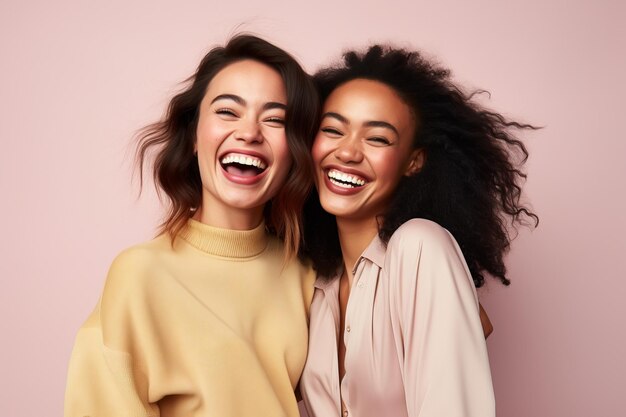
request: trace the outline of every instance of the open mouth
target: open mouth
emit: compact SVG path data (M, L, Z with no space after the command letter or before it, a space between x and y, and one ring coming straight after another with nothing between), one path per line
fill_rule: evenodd
M228 153L221 157L220 163L223 169L228 173L234 176L241 177L256 177L265 171L268 165L266 161L259 157L255 156L238 153Z
M335 169L331 169L327 172L327 176L330 182L339 187L346 188L356 188L361 187L365 185L367 181L363 178L359 176L352 174L348 174Z

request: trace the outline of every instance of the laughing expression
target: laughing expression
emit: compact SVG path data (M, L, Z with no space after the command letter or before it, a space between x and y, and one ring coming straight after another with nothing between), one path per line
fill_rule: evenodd
M220 71L209 84L200 107L196 146L203 188L202 209L217 215L227 215L233 210L261 210L266 202L276 195L284 183L291 166L291 160L285 132L285 116L287 99L285 86L280 74L267 65L251 60L243 60L229 65Z
M357 79L348 82L335 89L325 102L321 124L312 151L316 167L316 181L321 203L324 209L338 218L353 219L372 219L385 212L390 200L402 177L411 173L417 155L412 146L416 122L410 109L394 90L380 82L362 79Z

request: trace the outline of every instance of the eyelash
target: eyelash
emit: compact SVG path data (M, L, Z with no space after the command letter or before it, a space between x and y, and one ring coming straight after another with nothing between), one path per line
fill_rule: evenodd
M383 137L371 137L366 140L373 142L377 144L384 145L386 146L391 144L391 142L387 139ZM327 127L319 129L323 132L332 135L340 136L344 134L336 128L328 127Z
M277 123L284 125L285 124L285 120L281 118L277 117L270 117L264 120L266 121L264 122Z
M325 133L333 135L342 135L342 132L334 128L328 127L324 128L321 128L320 130Z
M224 115L234 117L238 117L238 116L233 110L226 108L215 109L215 113L220 115ZM264 122L271 123L275 123L283 125L285 124L285 120L279 117L270 117L266 119L265 118Z
M389 145L391 142L387 139L383 137L372 137L367 140L386 145Z
M221 108L216 110L215 111L216 114L233 116L236 117L237 115L235 112L230 109L225 108Z

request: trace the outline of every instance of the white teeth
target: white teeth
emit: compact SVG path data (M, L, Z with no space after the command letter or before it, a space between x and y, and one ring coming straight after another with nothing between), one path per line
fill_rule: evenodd
M239 154L228 154L222 158L221 161L222 164L237 163L243 165L252 166L257 167L261 169L265 169L267 165L259 158L252 156L243 155Z
M354 188L354 186L361 186L365 184L365 180L357 176L350 175L334 169L331 169L327 174L332 183L341 186L348 188ZM351 184L345 184L349 182ZM343 183L338 182L342 181Z
M334 184L340 187L345 188L355 188L355 186L350 184L348 184L341 182L334 180L336 179L330 178L330 181Z

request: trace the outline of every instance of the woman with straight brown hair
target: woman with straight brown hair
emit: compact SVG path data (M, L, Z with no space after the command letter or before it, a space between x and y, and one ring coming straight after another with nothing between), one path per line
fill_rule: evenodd
M144 129L140 137L138 156L141 171L149 156L155 153L153 173L155 182L171 204L157 238L123 251L112 263L98 306L79 331L69 367L65 404L66 417L132 416L136 417L169 416L298 416L294 391L307 355L307 317L314 277L310 270L295 259L301 237L299 215L312 183L309 148L316 128L319 103L311 80L291 55L262 39L240 34L223 46L212 49L203 59L186 89L171 100L165 119Z

